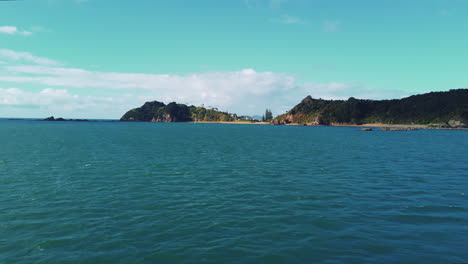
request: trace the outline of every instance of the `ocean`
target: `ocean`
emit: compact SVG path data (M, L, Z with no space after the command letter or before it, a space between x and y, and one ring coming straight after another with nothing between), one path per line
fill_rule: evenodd
M46 122L27 120L0 120L0 263L291 263L468 263L468 130L364 131L351 127L322 127L171 123L75 122Z

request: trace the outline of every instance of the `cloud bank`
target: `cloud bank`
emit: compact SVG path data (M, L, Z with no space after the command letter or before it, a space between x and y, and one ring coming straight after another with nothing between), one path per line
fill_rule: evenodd
M31 53L27 52L19 52L7 49L0 49L0 58L14 62L30 63L34 64L43 65L53 65L57 66L62 64L59 62L48 58L33 56ZM3 63L6 64L6 62Z
M14 26L0 26L0 34L18 35L27 36L31 35L32 33L32 32L24 30L20 30L16 27Z
M66 115L60 113L69 113L68 117L95 117L98 112L100 118L119 118L123 113L131 108L141 106L145 101L154 100L166 102L176 101L182 103L215 107L227 111L243 114L261 114L265 108L271 108L275 114L280 114L288 110L306 96L311 95L316 98L345 99L349 97L378 98L398 97L402 94L395 91L384 91L355 84L337 82L323 83L301 82L293 75L282 73L258 72L253 69L246 69L225 72L217 71L192 73L184 75L102 72L78 68L64 67L62 63L48 58L38 57L26 52L20 52L0 49L0 59L6 63L0 65L0 105L10 107L35 107L45 111L50 110L50 115ZM93 96L82 96L78 94L93 94ZM81 116L86 113L91 116ZM21 89L16 86L26 87Z

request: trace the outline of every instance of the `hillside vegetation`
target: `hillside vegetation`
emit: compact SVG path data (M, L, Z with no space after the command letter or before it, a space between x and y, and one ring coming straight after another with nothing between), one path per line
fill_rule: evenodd
M173 102L166 105L164 103L156 101L146 102L143 106L131 110L124 114L120 120L123 121L157 122L182 122L205 121L233 121L235 120L234 116L228 113L202 107L190 106Z
M309 95L288 112L274 119L272 123L279 124L286 124L290 123L326 125L333 124L363 124L372 123L395 124L446 124L452 127L465 127L468 123L468 89L459 89L446 92L434 92L418 95L416 95L401 99L387 100L370 100L356 99L352 97L347 100L332 100L314 99Z

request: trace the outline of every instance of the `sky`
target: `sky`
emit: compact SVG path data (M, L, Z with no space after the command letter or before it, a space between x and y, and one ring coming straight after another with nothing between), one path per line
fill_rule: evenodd
M210 0L23 0L19 1L0 1L0 117L40 118L53 115L68 118L120 118L127 110L140 106L147 101L175 102L208 107L245 115L261 115L268 107L275 115L284 113L310 94L313 98L344 99L351 97L366 99L393 99L421 93L468 87L468 0L232 0L226 1Z

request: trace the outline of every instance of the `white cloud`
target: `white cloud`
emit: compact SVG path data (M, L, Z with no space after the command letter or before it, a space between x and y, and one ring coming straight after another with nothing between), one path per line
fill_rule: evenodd
M338 31L341 23L338 21L325 21L323 24L323 31L327 33L333 33Z
M229 92L248 91L255 94L263 94L274 88L275 85L286 87L294 85L295 81L293 77L285 74L277 74L270 72L257 72L252 69L245 69L240 71L228 72L210 72L194 73L182 76L178 75L156 74L122 73L111 73L91 71L80 69L31 65L33 66L8 66L4 67L10 72L15 74L7 76L0 76L0 81L5 81L23 83L34 83L52 86L63 86L79 88L93 87L117 89L130 89L163 90L167 89L178 90L182 89L199 90L205 90L212 87L214 92L219 88ZM28 76L20 75L27 74Z
M129 109L140 106L146 101L158 100L167 103L173 101L189 104L210 106L240 114L262 114L265 108L271 108L275 114L283 113L295 105L308 94L315 98L336 99L345 99L352 96L369 99L396 98L407 94L396 91L384 91L380 89L365 87L365 85L336 82L324 83L302 82L290 74L267 72L258 72L252 69L224 72L219 71L203 72L181 75L126 73L93 71L84 69L56 66L58 62L49 59L36 57L31 54L0 50L0 55L16 61L29 62L30 65L15 65L11 63L0 66L0 88L16 84L26 87L34 87L44 89L39 93L29 93L23 90L9 88L2 89L0 95L0 106L19 107L23 105L33 105L51 111L55 109L58 115L63 111L69 111L73 115L73 109L80 109L75 113L81 117L103 115L98 117L118 118ZM77 96L85 91L100 95L92 97Z
M199 105L204 104L242 114L261 113L265 107L273 108L276 113L284 112L296 104L304 97L309 94L316 98L339 99L345 99L352 96L364 98L384 98L391 94L398 96L399 92L367 88L361 85L334 82L321 84L308 82L302 84L292 75L268 72L257 72L251 69L229 72L206 72L183 75L167 75L128 73L112 73L98 72L79 69L41 66L6 66L7 74L0 75L0 82L21 83L29 83L37 86L60 87L66 87L70 89L94 89L105 90L112 93L122 93L117 90L138 94L140 98L133 97L131 103L135 107L143 104L142 98L167 102L174 101L183 103Z
M0 33L12 35L19 35L28 36L32 34L32 32L24 30L19 30L17 27L13 26L0 26Z
M27 52L19 52L7 49L0 49L0 58L12 61L19 62L27 62L42 65L48 65L52 66L61 65L61 63L57 61L48 58L33 56L31 53Z
M39 106L46 105L50 105L56 102L57 99L65 103L71 99L75 97L75 96L68 94L68 91L64 89L59 89L55 90L50 88L44 89L38 93L34 93L26 92L20 89L15 88L11 88L5 89L0 88L0 104L5 105L35 105Z
M6 66L7 74L0 75L0 82L23 83L53 87L112 89L122 89L132 91L137 91L141 95L165 102L174 101L198 105L204 104L234 111L256 112L258 107L264 108L268 106L266 99L277 93L287 93L297 86L294 77L284 74L277 74L269 72L257 72L251 69L231 72L211 72L195 73L182 76L176 75L165 75L129 73L114 73L96 72L78 69L38 66ZM244 102L249 102L250 110L245 108ZM139 105L144 102L134 102Z
M150 99L129 95L107 96L102 97L90 96L81 96L71 93L65 89L57 89L45 88L38 92L32 92L16 88L0 88L0 108L2 117L27 117L44 118L51 115L72 118L110 118L108 117L119 118L126 111L135 106L133 101L146 101Z

